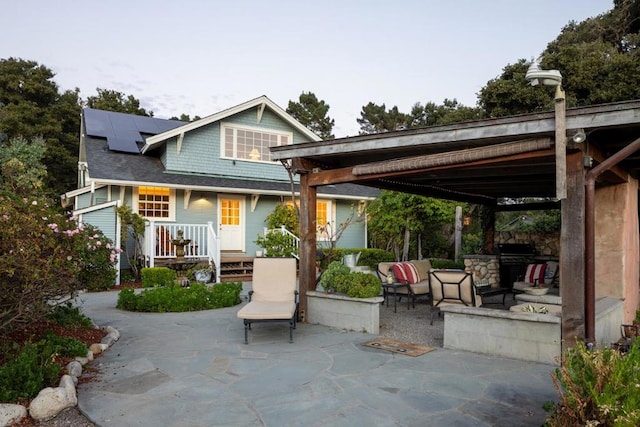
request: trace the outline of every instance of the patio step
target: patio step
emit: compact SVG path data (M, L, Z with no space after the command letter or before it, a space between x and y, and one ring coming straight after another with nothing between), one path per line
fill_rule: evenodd
M251 281L253 272L253 257L235 256L221 256L220 276L220 280L224 282L235 281Z

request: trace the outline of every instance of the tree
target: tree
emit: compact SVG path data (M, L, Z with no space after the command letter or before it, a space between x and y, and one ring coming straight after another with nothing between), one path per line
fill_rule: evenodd
M330 107L324 100L318 100L315 94L311 92L302 92L299 98L299 102L289 101L286 111L302 124L323 139L334 139L332 131L336 121L328 116L328 111Z
M447 201L415 195L384 190L378 198L371 203L367 211L370 216L368 224L368 229L371 242L371 246L394 252L397 260L408 260L414 235L420 243L422 253L417 253L418 257L423 256L440 256L447 250L446 246L450 232L444 232L452 229L451 225L455 219L455 203ZM418 251L417 245L414 245L413 250ZM421 238L428 235L426 239Z
M47 172L42 162L46 149L44 140L41 138L36 138L31 142L22 137L17 137L0 144L0 183L2 187L14 193L24 195L42 191Z
M380 105L370 102L362 107L361 116L357 121L361 128L360 133L362 135L399 130L408 128L409 117L399 111L397 105L387 111L385 104Z
M503 68L502 74L498 78L490 80L479 92L479 104L487 117L500 117L537 111L544 111L553 110L553 91L534 87L527 82L525 76L530 63L521 58L516 64L509 64Z
M455 99L445 99L440 106L432 102L427 102L424 106L419 103L414 104L408 118L408 124L410 128L413 128L448 124L481 119L483 116L483 111L477 107L468 107L461 104Z
M179 117L175 116L170 117L170 120L176 120L185 122L189 122L196 121L201 119L201 117L197 115L192 118L188 114L182 113Z
M33 142L38 136L45 140L46 152L43 162L49 172L45 182L45 192L56 196L73 188L77 179L76 168L78 152L80 121L80 102L78 89L66 91L60 95L57 84L53 80L55 74L48 68L36 62L13 58L0 59L0 142L20 137Z
M559 36L549 44L541 56L540 64L543 69L559 69L563 76L563 85L569 106L584 106L610 102L614 102L640 98L640 87L637 83L640 79L640 36L638 32L640 28L640 2L633 0L616 0L614 4L614 9L601 15L587 19L579 23L571 22L563 28ZM531 87L524 77L528 67L529 61L522 59L515 64L510 64L505 67L501 76L488 82L481 90L479 96L479 103L489 118L545 110L553 110L553 91Z
M144 116L153 117L153 112L151 111L147 112L144 108L140 107L140 101L132 95L126 95L121 92L113 90L97 88L98 96L89 96L86 103L89 108L125 113Z

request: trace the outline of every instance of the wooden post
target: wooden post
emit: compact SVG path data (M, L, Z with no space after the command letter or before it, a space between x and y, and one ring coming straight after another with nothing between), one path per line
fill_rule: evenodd
M555 103L555 129L556 183L556 198L561 201L567 197L567 186L566 150L566 105L565 94L560 85L556 86Z
M299 254L300 258L299 279L299 312L303 323L307 317L307 297L306 293L310 290L315 290L316 284L316 202L317 194L316 187L309 186L309 173L300 173L300 237L301 237Z
M455 206L455 219L454 230L455 234L454 239L454 248L455 260L458 261L460 257L461 253L462 237L462 206Z
M566 159L567 183L567 198L561 201L560 268L559 272L560 292L562 303L562 350L575 346L576 338L584 339L585 311L585 296L584 292L585 280L585 259L584 255L585 241L585 212L584 208L585 198L583 159L582 150L567 154Z

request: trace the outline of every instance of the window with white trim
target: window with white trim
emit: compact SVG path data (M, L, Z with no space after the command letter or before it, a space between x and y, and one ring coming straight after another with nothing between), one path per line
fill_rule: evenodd
M316 241L330 241L331 239L335 239L335 224L333 220L334 215L332 202L330 200L318 199L316 202ZM285 203L290 207L294 204L289 200Z
M146 218L170 220L174 218L175 193L168 188L160 187L154 187L142 186L137 188L137 213Z
M271 162L271 153L269 148L275 146L287 145L292 143L293 135L289 132L283 132L272 130L267 131L259 128L242 127L223 123L221 127L223 143L222 153L222 157L227 158L263 162Z

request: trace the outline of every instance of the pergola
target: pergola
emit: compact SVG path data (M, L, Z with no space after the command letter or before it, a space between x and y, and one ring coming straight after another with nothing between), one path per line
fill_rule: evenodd
M595 214L607 211L609 219L622 223L624 233L636 233L622 250L635 258L624 260L624 283L618 297L627 301L630 311L638 307L638 225L637 180L640 169L640 155L635 153L640 146L640 100L566 110L566 154L559 157L556 151L556 114L549 112L344 138L276 147L272 148L273 159L290 162L290 166L300 177L301 219L300 274L300 309L306 310L306 291L315 288L316 226L316 187L346 182L438 198L486 205L495 211L528 209L532 206L498 205L498 199L531 197L552 198L556 196L556 176L565 180L567 198L552 204L561 208L562 225L560 241L560 287L563 304L562 333L564 342L575 342L575 337L593 341L593 309L596 285L594 268L599 265L595 255ZM594 195L603 188L625 187L625 206L630 205L628 197L635 198L632 215L617 216L614 206L597 206ZM573 142L572 135L583 131L588 139L580 143ZM555 159L564 159L563 169ZM604 284L602 292L611 293Z

